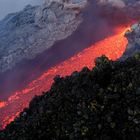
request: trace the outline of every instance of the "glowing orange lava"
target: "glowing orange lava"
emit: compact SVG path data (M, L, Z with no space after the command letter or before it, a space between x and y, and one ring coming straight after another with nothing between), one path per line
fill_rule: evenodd
M24 90L13 93L13 96L10 97L4 106L1 105L0 112L0 122L1 128L3 128L12 121L15 117L19 115L19 114L23 109L23 108L27 107L30 101L33 97L33 96L38 95L42 93L42 91L46 91L50 89L53 79L55 75L60 75L62 76L69 75L74 71L79 71L83 68L81 67L87 66L90 68L94 66L93 60L97 57L98 57L104 54L109 58L113 60L115 60L121 57L126 48L127 43L128 43L126 38L124 36L125 31L129 29L129 28L125 26L121 26L116 28L114 35L107 38L103 40L84 50L76 55L65 61L51 68L44 73L37 79L31 82Z
M0 108L4 108L2 107L6 106L6 102L2 101L0 101Z

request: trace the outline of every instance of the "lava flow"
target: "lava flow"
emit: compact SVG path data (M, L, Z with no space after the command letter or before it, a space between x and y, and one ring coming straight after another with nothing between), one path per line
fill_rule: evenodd
M100 56L104 54L110 59L115 60L121 57L125 50L128 42L126 38L124 37L124 33L129 29L128 26L119 26L121 27L117 27L114 31L114 35L107 38L95 44L79 53L75 55L69 59L51 68L44 73L37 79L31 82L26 88L22 90L12 94L14 96L9 97L9 99L5 102L0 102L0 122L1 128L3 128L12 121L13 121L15 117L19 115L19 111L20 112L26 107L28 107L28 105L31 99L36 95L41 95L42 91L46 91L50 89L52 83L55 76L55 75L59 75L64 76L69 75L74 71L79 71L85 66L86 66L90 68L94 66L93 60L94 62L95 58Z
M6 106L6 103L2 101L2 103L0 100L0 108L4 108L2 107Z

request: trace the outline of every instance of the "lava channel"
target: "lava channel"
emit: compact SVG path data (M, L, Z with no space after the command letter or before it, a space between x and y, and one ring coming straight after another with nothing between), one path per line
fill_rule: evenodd
M26 107L28 107L29 103L31 100L35 95L41 95L43 91L45 91L49 90L53 82L53 78L57 75L66 76L66 75L70 75L73 71L79 71L85 66L92 68L94 65L94 59L102 55L106 55L109 59L114 60L115 60L121 57L125 50L128 42L126 38L124 37L124 33L129 29L130 25L128 26L123 26L117 27L114 31L114 35L106 38L107 39L102 40L91 46L85 49L81 52L75 55L69 59L51 68L44 73L37 79L33 81L24 89L20 91L18 91L12 94L6 102L0 102L0 125L1 129L5 128L7 124L8 124L15 119L14 118L18 116L21 111Z

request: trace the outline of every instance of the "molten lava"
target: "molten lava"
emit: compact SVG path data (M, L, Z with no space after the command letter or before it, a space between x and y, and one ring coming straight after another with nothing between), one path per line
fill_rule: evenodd
M4 108L2 107L6 106L6 102L0 101L0 108Z
M98 57L104 54L110 59L115 60L121 57L126 48L127 43L128 43L126 38L124 36L125 31L129 29L128 27L124 26L120 26L115 29L114 34L114 35L107 38L95 44L79 53L67 60L51 68L44 73L37 79L33 81L24 89L15 93L13 93L13 96L9 97L9 99L5 102L0 102L0 122L1 128L3 128L12 121L13 121L15 117L19 115L19 111L20 112L26 107L28 107L28 105L31 99L36 95L41 95L42 91L46 91L50 89L52 83L55 76L55 75L59 75L64 76L69 75L74 71L79 71L85 66L86 66L90 68L94 66L93 60L97 57Z

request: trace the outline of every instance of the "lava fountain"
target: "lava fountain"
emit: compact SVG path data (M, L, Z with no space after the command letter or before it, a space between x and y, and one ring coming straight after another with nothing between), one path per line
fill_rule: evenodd
M128 29L129 31L130 23L129 25L125 25L117 27L114 30L114 35L111 36L104 39L105 40L100 41L85 49L81 52L75 55L69 59L51 68L44 73L38 78L30 83L26 88L20 91L18 91L14 93L9 97L7 101L3 102L1 100L0 105L0 127L3 128L12 121L13 121L16 116L18 116L21 111L26 107L28 107L29 103L34 96L42 94L43 91L45 91L49 90L53 82L53 78L57 75L59 75L64 76L69 75L74 71L79 71L85 66L92 68L94 65L94 60L98 57L102 55L106 55L109 59L114 60L115 60L121 57L125 50L128 42L126 38L125 39L124 34Z

